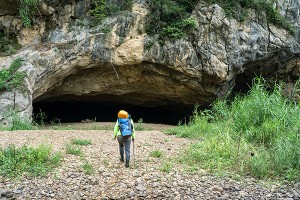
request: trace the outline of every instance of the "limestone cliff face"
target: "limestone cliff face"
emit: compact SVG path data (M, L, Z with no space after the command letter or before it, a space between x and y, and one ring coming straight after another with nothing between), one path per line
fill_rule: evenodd
M145 33L145 18L147 14L147 7L142 0L134 4L131 12L127 12L108 18L101 24L92 27L88 26L88 19L85 14L88 8L88 1L43 1L39 3L40 16L34 26L29 29L22 26L21 21L16 15L16 10L8 6L8 2L17 2L12 0L0 0L0 30L9 29L17 33L19 42L23 46L15 55L8 57L0 57L0 67L8 66L16 58L21 56L24 60L22 69L27 75L25 82L25 91L1 92L0 97L0 121L5 121L5 112L12 107L21 114L30 118L32 113L32 102L45 99L53 101L58 100L68 100L109 101L151 106L180 104L187 105L198 103L202 105L208 105L217 98L221 98L230 92L235 84L236 77L248 71L262 72L266 76L282 75L291 85L299 78L300 72L299 60L300 24L300 0L285 1L281 0L276 4L282 15L286 15L296 29L296 33L294 37L287 31L267 23L264 13L258 13L252 10L250 19L242 23L226 17L223 9L216 4L211 5L201 2L195 7L192 15L197 21L197 27L184 39L166 41L162 44L158 42L156 36L150 36Z

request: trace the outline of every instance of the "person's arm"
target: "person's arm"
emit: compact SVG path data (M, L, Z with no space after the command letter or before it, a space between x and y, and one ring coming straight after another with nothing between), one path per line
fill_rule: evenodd
M119 130L118 119L114 127L114 130L113 139L117 139L116 138Z
M134 141L135 137L135 132L133 120L131 118L132 130L132 138Z

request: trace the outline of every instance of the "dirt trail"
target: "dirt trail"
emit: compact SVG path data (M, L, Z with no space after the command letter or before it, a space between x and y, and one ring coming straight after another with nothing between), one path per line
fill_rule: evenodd
M0 184L0 199L261 199L259 198L268 199L287 198L298 199L297 195L300 190L296 186L291 189L285 187L271 191L257 184L256 180L252 179L247 179L242 182L237 181L226 178L223 179L208 175L203 169L198 174L188 174L185 167L174 161L193 141L188 139L178 138L174 136L165 135L160 131L155 130L149 131L137 131L135 145L135 156L136 166L133 165L133 159L131 159L130 168L125 168L123 163L119 162L118 142L112 139L112 130L34 130L32 131L26 131L0 132L0 146L5 147L10 144L14 144L20 146L24 144L32 146L36 146L42 143L51 144L54 151L61 151L64 157L62 165L53 172L42 178L21 178L20 180L14 181L1 177ZM65 154L66 144L70 143L72 139L88 139L92 141L91 145L82 147L82 151L85 156L84 160L78 156ZM95 171L91 176L83 173L81 166L86 160L93 165ZM163 152L163 156L159 158L150 157L150 153L156 150ZM161 130L167 128L162 125L151 126ZM110 122L107 126L114 126ZM151 125L147 127L150 129ZM163 172L170 170L170 172Z

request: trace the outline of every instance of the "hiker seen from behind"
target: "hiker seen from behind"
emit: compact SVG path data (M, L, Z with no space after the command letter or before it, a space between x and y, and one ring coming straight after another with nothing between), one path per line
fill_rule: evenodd
M123 110L120 110L118 114L118 118L114 128L114 133L113 140L117 139L119 144L120 160L122 162L124 162L124 147L125 149L125 159L126 157L125 167L129 167L130 157L130 151L131 139L134 143L135 133L134 128L134 124L129 113Z

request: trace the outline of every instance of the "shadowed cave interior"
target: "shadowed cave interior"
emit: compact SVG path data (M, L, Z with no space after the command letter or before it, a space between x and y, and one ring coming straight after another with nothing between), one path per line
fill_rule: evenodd
M74 122L80 122L87 119L94 120L97 122L112 122L116 121L118 111L122 109L128 111L131 115L134 122L137 122L141 119L143 119L143 123L155 123L164 124L177 125L180 120L184 123L188 121L190 115L191 117L194 107L193 105L189 106L184 105L156 106L149 107L138 105L134 105L121 103L111 102L96 102L78 101L74 100L70 101L46 101L48 99L33 103L33 110L34 116L41 112L45 113L47 117L43 122L49 123L55 119L59 119L61 123Z

